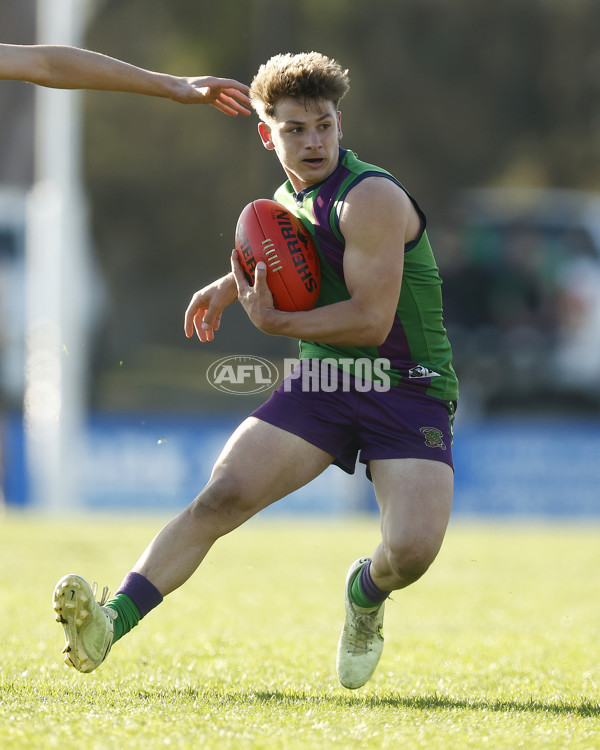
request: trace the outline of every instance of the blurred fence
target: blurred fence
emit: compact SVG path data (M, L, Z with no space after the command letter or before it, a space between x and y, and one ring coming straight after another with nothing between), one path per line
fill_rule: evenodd
M599 420L542 418L497 418L458 425L454 448L456 468L455 515L567 516L578 517L600 516L600 424ZM82 509L121 512L143 511L176 512L192 500L207 480L214 461L238 421L234 418L201 417L182 419L148 416L143 417L104 415L91 418L78 455L73 457L73 466L78 474ZM376 504L371 485L360 465L352 478L333 466L316 480L266 511L267 514L323 514L331 516L376 511ZM8 502L27 509L28 503L22 424L18 415L12 415L4 422L5 488Z

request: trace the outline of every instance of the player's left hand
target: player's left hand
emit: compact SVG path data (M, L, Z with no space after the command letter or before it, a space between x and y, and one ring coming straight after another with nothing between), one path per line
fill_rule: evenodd
M240 114L247 116L251 114L251 108L250 101L247 95L250 87L233 79L228 79L209 76L205 77L190 77L180 79L181 83L180 89L173 98L182 103L204 103L213 106L229 116L236 116Z
M232 271L237 288L238 298L251 321L256 327L268 333L268 321L270 316L279 312L275 309L273 298L266 281L267 271L266 264L260 260L256 265L253 285L249 284L237 255L237 250L233 250L231 258Z

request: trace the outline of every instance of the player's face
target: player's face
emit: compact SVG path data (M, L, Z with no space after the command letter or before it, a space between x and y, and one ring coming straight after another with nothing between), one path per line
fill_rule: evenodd
M339 141L342 136L341 127L341 113L336 110L334 103L328 100L309 100L305 103L291 98L284 98L277 103L275 118L259 124L259 131L265 148L275 151L293 187L296 192L325 180L337 167L339 156Z

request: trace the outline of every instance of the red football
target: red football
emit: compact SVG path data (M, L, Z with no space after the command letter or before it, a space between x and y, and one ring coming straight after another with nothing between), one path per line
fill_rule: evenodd
M237 223L235 242L238 257L249 279L253 283L256 264L262 260L267 265L267 282L277 308L284 311L296 311L313 309L319 295L321 275L317 252L311 237L298 218L276 201L265 199L258 199L247 205L241 213Z

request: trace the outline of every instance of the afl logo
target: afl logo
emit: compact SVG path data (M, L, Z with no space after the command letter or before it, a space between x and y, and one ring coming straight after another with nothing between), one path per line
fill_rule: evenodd
M274 386L279 377L279 373L275 365L268 360L260 357L235 355L222 358L213 363L207 370L207 380L216 390L235 395L247 395L259 393L268 390Z

